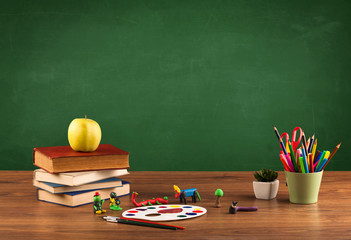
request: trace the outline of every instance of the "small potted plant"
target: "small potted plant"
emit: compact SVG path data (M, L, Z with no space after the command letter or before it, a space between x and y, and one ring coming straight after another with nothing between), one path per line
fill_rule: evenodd
M277 194L279 186L279 180L277 179L278 175L278 172L272 170L263 169L259 171L254 173L254 177L256 178L256 181L253 181L253 186L255 195L257 199L263 199L267 200L275 198Z

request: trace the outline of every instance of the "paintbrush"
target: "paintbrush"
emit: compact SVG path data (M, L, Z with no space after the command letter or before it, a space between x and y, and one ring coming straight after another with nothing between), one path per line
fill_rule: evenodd
M108 217L103 217L103 219L107 220L105 221L118 223L130 224L135 225L152 227L168 229L175 230L179 229L183 230L186 228L184 227L166 224L159 223L148 221L137 219L127 218L123 217L119 217L107 216Z

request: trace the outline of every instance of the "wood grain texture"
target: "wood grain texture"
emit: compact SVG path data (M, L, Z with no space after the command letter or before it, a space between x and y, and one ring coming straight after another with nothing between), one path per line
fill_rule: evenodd
M175 225L184 226L186 230L168 230L103 222L100 216L94 215L92 205L70 208L48 203L37 201L36 196L36 190L32 185L32 171L0 171L0 215L1 219L0 230L1 234L0 239L167 239L328 239L351 239L351 233L351 182L350 172L325 172L322 181L318 203L310 205L298 205L289 203L285 177L283 172L279 172L280 187L277 198L272 200L256 200L252 188L253 172L132 172L123 179L131 182L131 190L139 193L137 201L154 197L168 196L171 203L178 203L173 194L173 184L177 184L181 188L187 188L196 187L204 200L196 205L207 208L208 214L198 218L174 222ZM228 210L232 200L240 201L238 206L258 206L259 210L255 212L239 212L234 215L229 214ZM215 198L214 193L217 188L221 188L225 192L221 202L222 208L215 208ZM131 203L129 197L123 197L121 206L125 210L134 207ZM108 200L103 205L107 211L107 215L120 216L122 212L115 212L108 209Z

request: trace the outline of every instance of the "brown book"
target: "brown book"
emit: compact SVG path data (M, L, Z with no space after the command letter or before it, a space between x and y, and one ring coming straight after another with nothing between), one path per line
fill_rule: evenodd
M105 170L110 169L129 169L129 153L125 151L108 144L100 144L96 151L92 152L79 152L75 151L69 146L43 147L33 148L33 164L51 173L75 172L80 171Z

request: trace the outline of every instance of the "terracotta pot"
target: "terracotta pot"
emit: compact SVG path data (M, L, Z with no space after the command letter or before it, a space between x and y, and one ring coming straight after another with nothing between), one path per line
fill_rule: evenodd
M272 182L263 182L253 181L253 187L255 195L257 199L263 199L267 200L275 198L277 194L279 186L279 179L278 181L277 179Z

